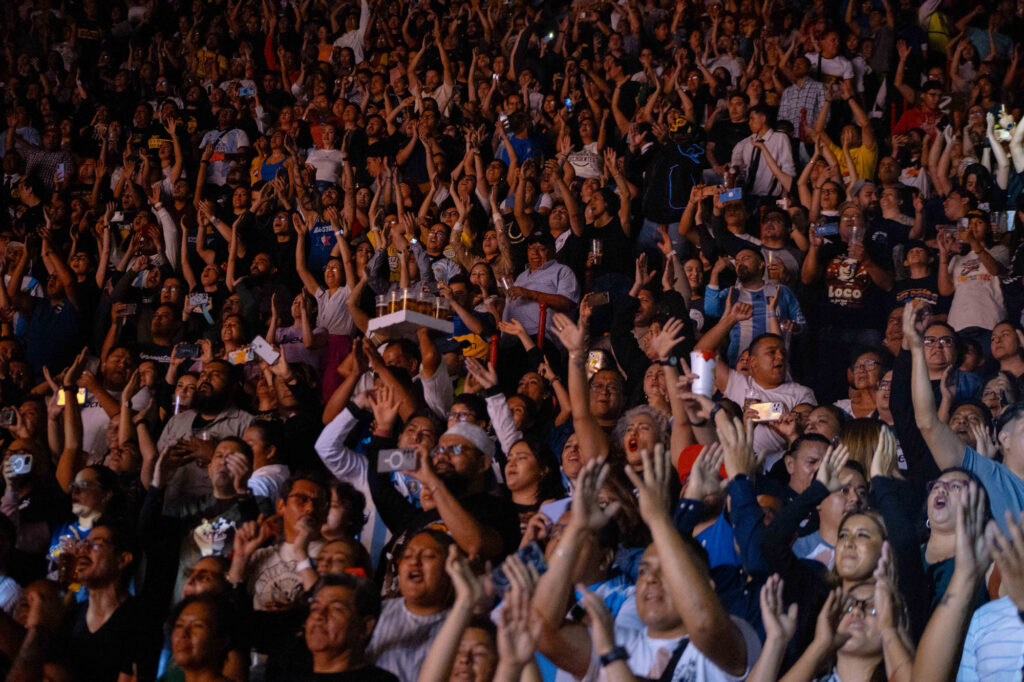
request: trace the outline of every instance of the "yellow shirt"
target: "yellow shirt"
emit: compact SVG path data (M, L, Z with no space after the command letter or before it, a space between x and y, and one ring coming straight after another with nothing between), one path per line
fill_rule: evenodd
M878 149L876 144L870 147L863 144L857 147L850 149L849 153L854 165L858 179L874 179L878 158ZM849 185L851 176L841 147L835 145L829 141L828 146L839 162L840 170L846 184Z

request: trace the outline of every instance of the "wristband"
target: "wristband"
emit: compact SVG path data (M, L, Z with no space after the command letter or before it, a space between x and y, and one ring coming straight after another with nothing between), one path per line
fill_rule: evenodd
M295 568L295 572L300 572L306 569L311 569L312 565L310 559L308 558L304 560L297 563Z
M611 664L618 661L628 661L629 657L629 653L621 646L616 646L599 658L602 667L606 667Z
M1021 621L1024 622L1024 610L1020 610L1022 611L1018 611L1018 616Z

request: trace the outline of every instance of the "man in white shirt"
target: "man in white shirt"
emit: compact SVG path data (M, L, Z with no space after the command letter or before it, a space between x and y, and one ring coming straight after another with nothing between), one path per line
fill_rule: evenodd
M749 202L749 196L778 198L791 187L795 173L790 140L787 135L774 131L769 125L769 110L766 105L760 104L750 109L748 122L752 135L738 143L733 151L731 162L733 166L745 169L744 199Z
M228 579L236 584L243 579L253 599L253 609L262 611L296 607L305 590L302 572L311 567L311 560L317 557L323 544L319 534L328 508L327 491L319 482L308 477L297 476L287 482L283 498L277 501L276 510L282 521L284 541L269 547L255 550L250 557L243 556L237 542Z
M604 478L596 462L591 462L580 472L567 525L561 534L557 551L549 557L549 570L539 579L533 599L533 616L542 618L542 634L537 644L538 651L561 669L586 682L602 679L602 667L623 659L635 675L657 680L712 682L737 682L747 677L762 648L754 629L744 621L730 616L715 593L705 550L690 535L680 535L669 516L669 499L664 493L674 470L665 453L657 451L652 459L645 456L643 474L636 474L627 467L631 482L638 487L641 514L654 539L641 558L635 589L635 605L641 628L614 626L614 648L608 651L596 651L584 626L577 624L564 625L560 614L556 622L551 616L563 609L552 609L547 605L572 603L569 562L576 562L583 537L600 532L611 516L603 514L597 497Z
M235 110L230 107L223 107L218 113L218 129L208 131L201 142L200 147L204 152L203 163L209 163L207 182L222 186L226 183L229 170L234 162L244 159L250 145L250 141L244 130L234 127L235 119ZM212 145L211 155L207 158L205 152Z
M357 66L365 60L363 48L365 33L370 19L370 8L367 0L362 0L357 24L354 14L345 17L345 33L338 38L333 44L333 48L351 48L354 54L354 62ZM346 5L339 4L337 9L345 9Z
M732 370L724 359L719 359L715 367L715 386L728 398L744 408L746 419L755 417L751 404L766 402L781 404L783 413L789 412L796 406L802 404L818 405L811 388L787 380L787 353L784 339L775 334L768 333L755 337L749 347L748 376ZM753 307L746 303L738 302L727 307L719 322L706 333L697 344L696 350L716 351L735 325L753 316ZM760 423L754 431L755 450L764 456L768 468L783 455L787 444L785 438L776 431L774 422Z

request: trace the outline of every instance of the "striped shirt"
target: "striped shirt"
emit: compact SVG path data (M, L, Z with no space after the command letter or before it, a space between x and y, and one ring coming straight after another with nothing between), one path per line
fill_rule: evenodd
M740 354L749 347L753 339L769 331L768 320L768 304L765 287L752 291L739 285L735 287L723 289L710 285L705 289L704 312L706 316L718 318L724 314L727 298L733 291L737 292L733 301L747 303L753 307L753 315L749 320L741 321L730 329L730 343L728 351L729 364L734 366ZM777 309L777 316L780 321L790 320L802 327L806 322L796 297L787 286L781 284L778 288L779 299Z
M360 534L360 540L369 553L375 563L390 538L390 533L374 504L368 481L368 462L365 455L357 453L345 444L348 437L358 424L358 419L346 408L323 429L315 444L315 450L327 469L340 481L348 483L365 496L367 520Z
M384 601L381 614L377 621L371 640L366 652L368 658L376 665L394 674L403 682L416 682L419 676L419 670L423 663L433 640L448 614L447 610L431 616L419 616L412 613L407 609L403 598L395 598Z
M1024 626L1018 614L1017 608L1009 597L1004 597L984 605L974 613L966 637L957 677L958 682L970 682L983 679L987 682L1020 682L1024 668Z

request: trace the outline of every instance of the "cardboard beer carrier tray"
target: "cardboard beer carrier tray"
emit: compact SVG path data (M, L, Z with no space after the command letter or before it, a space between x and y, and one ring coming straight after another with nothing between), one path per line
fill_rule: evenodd
M415 311L403 309L370 320L367 329L367 335L377 334L390 338L406 338L415 339L418 328L423 327L447 336L453 335L454 329L453 321L444 320Z

